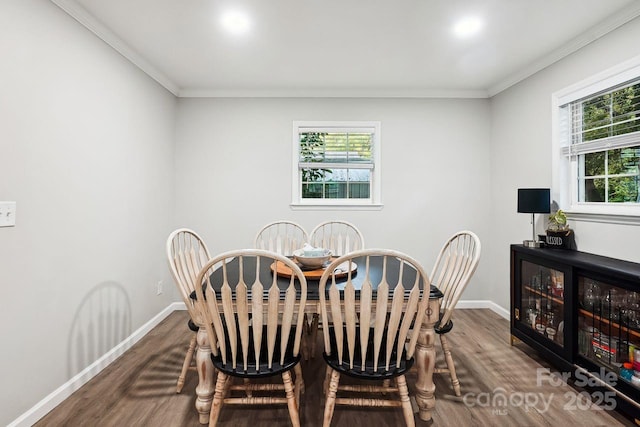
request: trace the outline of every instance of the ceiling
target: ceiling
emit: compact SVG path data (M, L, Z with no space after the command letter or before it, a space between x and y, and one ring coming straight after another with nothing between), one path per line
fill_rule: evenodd
M340 96L485 97L494 95L640 15L640 2L631 0L242 0L51 0L177 96ZM219 17L229 8L242 9L248 16L252 26L247 33L238 36L224 32ZM458 19L474 15L485 23L476 37L457 38L451 29Z

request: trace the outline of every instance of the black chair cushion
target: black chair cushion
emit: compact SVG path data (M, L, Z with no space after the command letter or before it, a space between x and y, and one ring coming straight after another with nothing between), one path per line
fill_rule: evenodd
M213 364L216 368L228 375L245 378L260 378L272 376L280 374L293 368L300 361L301 355L293 356L293 351L295 335L295 325L292 326L289 338L285 352L284 363L280 364L281 327L278 326L276 337L276 342L271 370L268 368L267 335L267 327L265 324L262 329L262 334L260 359L257 371L256 369L255 356L253 340L253 328L250 328L248 359L248 371L244 370L243 354L241 346L239 332L237 338L238 348L236 368L233 369L231 347L225 323L226 363L223 362L221 354L217 356L212 354L211 357ZM239 330L237 326L235 330Z
M343 374L360 379L379 380L389 379L403 374L411 368L414 362L414 358L406 359L405 351L403 346L403 354L400 360L400 364L396 365L397 354L396 350L397 344L397 338L393 345L394 349L391 356L391 360L388 371L385 370L386 366L386 349L385 351L387 337L385 332L382 339L382 344L378 362L378 370L374 372L373 363L374 358L373 345L373 340L374 330L370 327L365 366L365 371L362 370L362 364L360 340L360 330L356 328L356 334L354 358L354 368L350 370L348 354L346 327L343 331L344 342L343 345L343 360L341 364L338 359L337 346L334 327L330 327L329 331L331 350L330 356L323 352L323 356L327 364L333 369Z

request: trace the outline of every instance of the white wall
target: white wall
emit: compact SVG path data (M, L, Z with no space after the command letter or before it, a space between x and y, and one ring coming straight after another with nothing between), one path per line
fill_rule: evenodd
M0 228L0 336L3 340L0 355L0 425L7 425L176 299L172 291L157 298L154 284L164 278L166 287L172 287L164 258L164 242L173 224L173 141L176 98L50 2L41 0L5 0L0 3L0 176L0 200L17 201L17 225L13 228Z
M505 308L509 306L509 244L518 243L531 236L530 215L516 213L517 187L550 187L552 178L551 161L551 94L640 54L640 44L636 43L640 36L640 18L629 23L513 87L494 97L491 101L491 173L491 188L492 206L490 227L495 236L487 255L488 268L495 279L495 288L491 299ZM640 262L640 252L637 247L640 236L640 227L636 226L578 222L572 221L571 225L575 232L579 250L632 261ZM544 230L546 218L540 218L537 223L538 230Z
M320 221L339 218L353 222L362 230L368 247L385 247L403 251L419 259L429 272L442 244L454 231L472 229L489 246L489 113L487 100L347 99L179 99L176 133L176 188L177 224L193 228L201 233L214 253L253 245L253 239L261 226L273 220L286 219L297 221L310 231ZM385 208L375 211L303 211L291 209L292 142L292 124L293 120L379 120L381 124L382 146L382 197ZM471 287L465 292L464 299L487 299L491 276L483 260Z
M269 221L284 218L298 221L309 229L328 218L342 218L356 223L366 235L368 245L402 250L421 260L429 270L443 241L456 230L471 229L483 240L483 257L473 282L463 299L491 300L508 308L509 282L509 245L530 235L529 216L516 213L516 188L550 185L551 93L640 53L640 45L629 42L640 35L638 19L489 100L403 99L183 99L179 101L50 2L39 0L10 0L0 3L0 81L0 199L18 202L17 227L0 229L0 328L3 350L0 354L0 374L5 385L0 391L0 425L10 422L178 298L169 277L163 252L166 235L176 226L192 227L204 236L213 252L251 246L257 229ZM383 210L368 211L303 211L290 209L292 122L296 120L379 120L382 124ZM640 234L639 227L574 222L579 249L640 262L640 253L633 248ZM165 280L165 295L155 296L156 281Z

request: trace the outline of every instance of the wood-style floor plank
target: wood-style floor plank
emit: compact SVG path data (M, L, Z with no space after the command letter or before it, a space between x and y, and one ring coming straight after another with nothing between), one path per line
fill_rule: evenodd
M449 335L463 396L459 398L454 395L447 373L435 375L436 391L436 404L432 424L416 419L416 426L634 426L632 422L614 411L603 410L597 406L581 402L580 409L570 407L578 392L567 384L557 386L545 380L541 386L537 384L538 370L551 367L525 344L509 345L509 323L489 310L458 310L455 314L455 328ZM194 405L197 376L195 370L188 373L182 394L175 394L176 383L190 338L186 312L174 312L131 349L38 422L35 426L200 426ZM240 427L290 426L287 408L283 407L261 407L223 406L218 425ZM302 365L306 387L301 404L301 421L304 426L321 426L323 417L322 383L325 369L323 358L319 355ZM402 426L404 422L401 409L350 408L339 406L335 409L332 426ZM508 399L505 407L490 401L501 393ZM417 374L413 371L406 378L412 393ZM317 348L319 352L323 344L320 332ZM541 397L549 402L548 408L542 405ZM439 351L437 363L442 365L443 359ZM522 399L529 399L528 409ZM534 406L536 396L539 402Z

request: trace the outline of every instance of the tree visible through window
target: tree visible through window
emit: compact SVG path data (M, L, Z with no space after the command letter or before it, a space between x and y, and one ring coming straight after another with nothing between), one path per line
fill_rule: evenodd
M575 101L565 107L570 109L571 123L571 146L567 154L577 155L577 173L578 183L577 192L578 202L601 203L640 203L639 183L640 179L640 82L636 81L585 99Z

